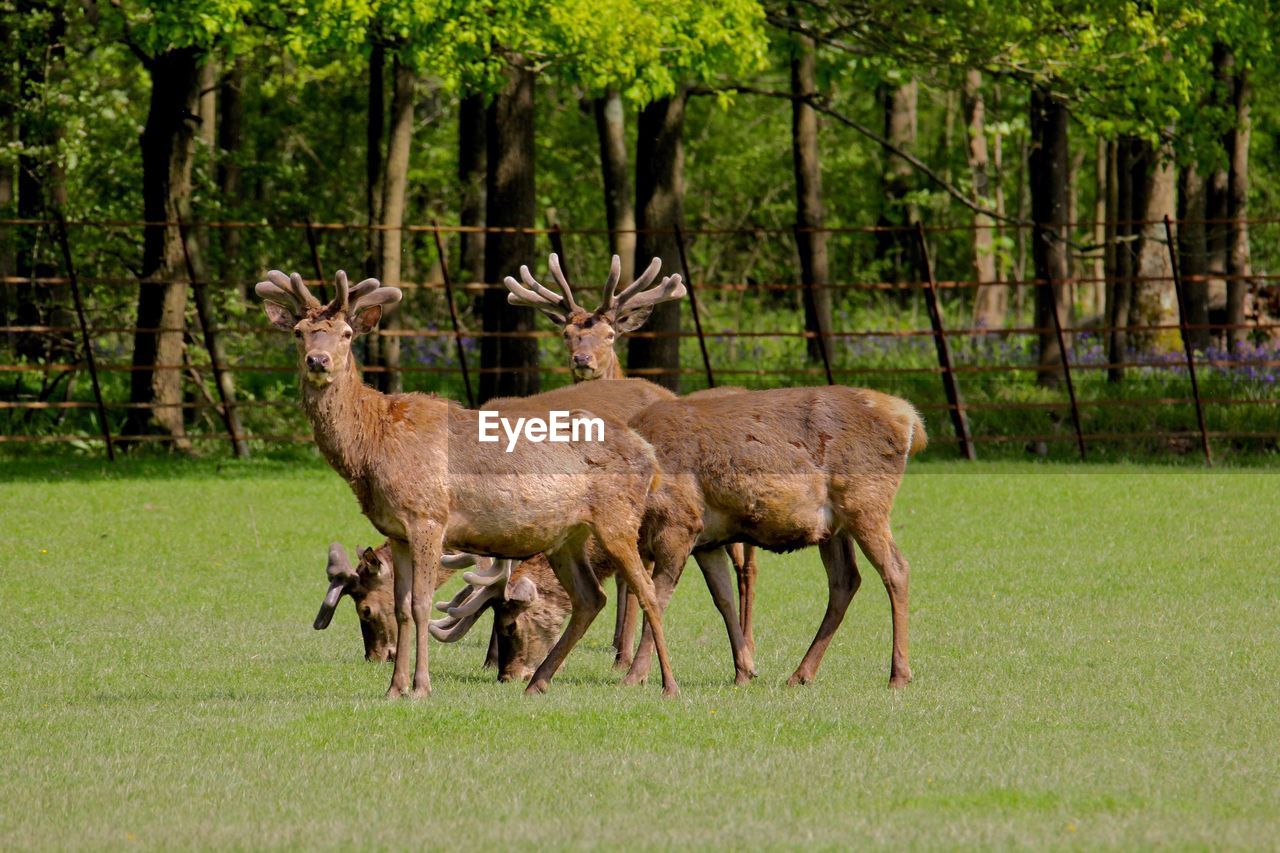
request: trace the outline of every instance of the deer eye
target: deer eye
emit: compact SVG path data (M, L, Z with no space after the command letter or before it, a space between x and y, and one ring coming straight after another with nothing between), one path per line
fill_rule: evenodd
M352 330L348 329L343 332L342 338L350 340L352 338L353 334Z
M294 336L300 340L303 336L303 332L299 329L294 329Z

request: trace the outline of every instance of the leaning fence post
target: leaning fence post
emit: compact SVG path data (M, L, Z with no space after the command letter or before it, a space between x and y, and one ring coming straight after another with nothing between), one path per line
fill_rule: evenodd
M976 460L976 451L955 378L949 347L937 299L935 282L923 224L917 220L916 233L920 248L926 287L924 288L926 304L931 324L945 392L953 426L959 445L960 452L967 460Z
M115 454L107 414L97 370L96 360L89 334L83 299L79 286L78 279L71 252L66 222L61 210L54 211L58 228L58 237L73 297L81 338L85 351L95 398L100 425L109 461L115 462Z
M1058 305L1058 290L1067 283L1050 279L1047 283L1050 293L1051 315L1062 364L1063 375L1068 395L1072 419L1081 461L1086 460L1086 451L1081 424L1078 403L1071 374L1067 347ZM1045 238L1046 232L1038 222L1035 226L1035 237L1037 241ZM1065 239L1060 233L1053 232L1052 239Z
M1189 338L1186 323L1186 311L1184 290L1180 267L1176 251L1170 216L1164 215L1164 222L1178 311L1179 328L1187 365L1204 456L1207 465L1212 465L1211 453L1202 403L1199 391L1193 351Z
M435 244L437 250L455 342L458 357L464 383L468 406L473 409L475 405L461 329L455 303L450 273L438 223L433 220L432 227Z
M243 459L248 457L248 447L243 437L235 409L234 396L229 385L229 376L224 372L215 331L211 323L208 296L196 274L188 243L188 232L185 222L179 216L178 225L186 267L195 302L197 319L200 325L205 346L210 358L210 362L221 404L221 413L230 441L234 457Z
M675 234L682 272L685 280L697 337L709 387L716 388L716 384L701 323L695 287L689 272L684 234L681 226L677 224L675 228Z

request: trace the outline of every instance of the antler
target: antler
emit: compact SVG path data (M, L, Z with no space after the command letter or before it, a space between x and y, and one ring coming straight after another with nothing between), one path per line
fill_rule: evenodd
M288 275L278 270L272 270L267 273L267 281L258 282L255 286L255 291L262 299L282 305L290 309L296 314L301 315L308 309L320 306L320 302L307 288L301 276L296 272Z
M313 625L317 631L328 627L341 597L346 591L348 586L359 577L353 568L341 543L335 542L330 545L327 569L330 584Z
M563 313L564 318L577 311L582 310L574 300L571 289L562 270L557 253L552 253L549 258L549 268L562 293L557 294L534 279L527 266L520 266L520 274L525 287L510 276L505 277L504 283L511 292L508 297L509 304L536 308L550 314L558 322L563 322L563 316L558 319L555 315Z
M492 567L482 567L480 571L464 573L463 577L467 584L448 603L440 602L435 605L436 609L445 612L448 616L432 621L429 625L429 631L440 642L454 642L465 636L485 608L496 599L508 598L507 586L515 560L500 559L493 561ZM526 592L517 582L516 586L523 596Z
M606 289L606 299L601 308L602 313L611 304L618 316L654 306L660 303L681 298L687 293L681 275L677 273L663 278L657 286L645 290L656 277L661 267L661 259L655 256L643 273L630 285L619 294L615 300L611 300L612 288ZM612 269L610 279L614 280Z
M398 303L403 295L398 287L383 287L378 279L374 278L365 279L353 287L349 286L347 274L340 269L335 276L336 295L327 310L331 313L343 312L352 315L375 305L394 304Z

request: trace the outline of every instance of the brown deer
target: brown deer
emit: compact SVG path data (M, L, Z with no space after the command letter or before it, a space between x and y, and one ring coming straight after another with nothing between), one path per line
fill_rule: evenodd
M855 542L878 571L889 594L893 628L890 687L903 687L912 679L908 659L908 565L892 536L889 515L909 457L923 450L927 440L923 422L912 406L902 399L866 389L830 386L743 392L735 395L677 399L654 404L631 420L631 426L652 444L665 474L661 487L650 495L642 535L641 552L654 560L654 579L660 606L665 608L687 558L738 540L779 553L817 544L828 578L828 606L813 642L788 684L805 684L814 679L826 649L861 581L855 562ZM643 682L650 665L652 645L647 628L625 683ZM722 596L728 591L727 565L715 566L716 551L709 552L713 566L701 566L710 584L716 575Z
M467 554L447 554L442 557L437 583L443 584L454 572L478 565L480 571L463 574L471 586L463 590L474 601L465 601L462 595L439 607L459 614L451 624L456 637L432 624L431 633L439 639L448 642L463 635L487 608L494 612L495 627L492 665L498 667L500 680L529 679L560 633L571 609L570 599L557 579L546 557L540 554L517 565L502 588L503 596L494 595L494 560ZM390 541L376 548L364 548L354 568L340 543L331 543L326 571L330 585L313 626L319 631L328 627L343 595L353 599L368 661L390 661L395 657L397 628L393 584L394 569ZM473 590L478 588L486 591L476 596Z
M444 549L519 560L543 551L570 598L573 612L567 629L536 670L527 691L542 692L603 605L604 595L587 563L586 546L591 536L624 573L652 622L666 696L678 693L667 652L652 582L639 558L636 543L646 497L659 481L653 449L621 423L605 419L599 442L521 442L511 447L479 441L480 413L432 396L415 393L386 395L364 384L352 352L352 339L376 327L385 306L399 302L402 292L370 278L350 289L345 273L338 272L334 300L324 306L308 290L301 276L272 271L255 287L270 323L296 337L302 401L318 447L331 466L348 482L372 525L391 540L397 622L395 666L387 696L429 696L428 625L437 568ZM548 418L551 410L534 402L526 412ZM410 683L410 657L417 654Z
M617 342L622 336L644 326L655 305L684 297L686 290L678 274L664 278L658 286L646 291L659 272L662 261L655 257L643 273L629 286L615 296L621 273L621 258L613 255L608 277L603 287L600 306L589 312L576 301L557 254L549 256L549 267L560 293L555 292L539 283L525 266L520 269L523 286L512 277L505 278L509 304L536 308L560 328L570 357L570 366L575 383L599 379L621 379L624 374L616 352ZM738 616L747 648L754 652L753 611L755 580L758 569L753 545L733 544L728 551L737 575L739 596ZM627 668L632 660L631 638L635 633L637 608L627 594L625 578L617 575L617 612L614 637L615 668ZM742 389L716 388L690 396L731 393Z

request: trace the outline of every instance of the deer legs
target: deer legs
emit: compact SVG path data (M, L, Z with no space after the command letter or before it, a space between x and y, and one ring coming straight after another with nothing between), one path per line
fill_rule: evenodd
M586 558L585 550L586 534L577 537L554 552L548 552L547 557L558 580L570 597L572 609L569 622L564 632L537 668L526 689L529 694L543 693L573 647L584 634L605 603L605 595Z
M848 534L839 533L819 545L820 555L827 574L829 595L827 607L813 642L796 670L788 681L788 685L808 684L814 679L824 654L835 632L842 622L848 607L860 584L861 578L856 566L854 541Z
M889 594L892 618L892 654L889 686L895 688L905 687L912 679L908 658L908 595L909 565L893 538L887 515L870 518L860 518L854 529L854 535L859 545L880 574Z
M755 545L736 543L726 546L736 572L738 591L738 610L741 628L747 651L753 656L755 649L753 626L753 617L756 579L758 571Z
M756 674L753 658L753 650L744 637L743 630L735 611L733 595L733 584L730 574L730 555L724 547L711 551L694 554L694 558L702 572L709 590L726 626L735 665L735 684L746 685Z
M616 615L613 645L615 652L614 669L628 669L634 657L633 650L633 641L639 610L638 601L621 574L615 576L616 584Z
M442 531L439 525L426 524L409 531L409 542L392 539L391 544L395 571L394 590L398 630L396 656L391 684L387 692L387 698L399 698L409 689L410 643L411 630L415 640L414 649L416 653L412 683L412 697L417 698L427 697L431 691L428 663L428 632L436 569L442 550Z

